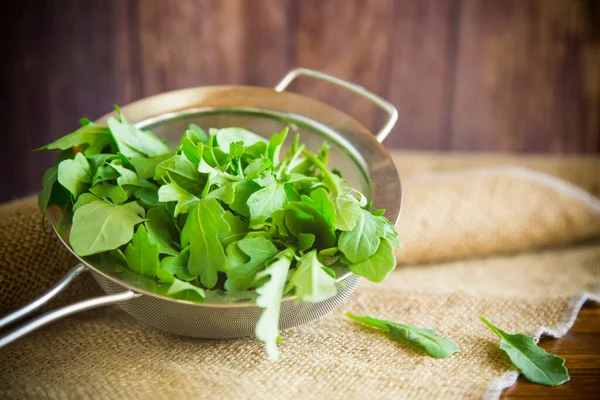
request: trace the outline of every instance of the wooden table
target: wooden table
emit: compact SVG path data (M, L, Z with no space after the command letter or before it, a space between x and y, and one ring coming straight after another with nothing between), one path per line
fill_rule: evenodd
M543 338L540 342L540 346L545 348L548 352L562 356L565 360L571 378L570 382L558 387L549 387L533 384L520 377L516 385L505 390L500 398L505 399L555 398L586 399L600 398L600 304L592 302L587 302L582 309L574 326L565 337L558 339Z

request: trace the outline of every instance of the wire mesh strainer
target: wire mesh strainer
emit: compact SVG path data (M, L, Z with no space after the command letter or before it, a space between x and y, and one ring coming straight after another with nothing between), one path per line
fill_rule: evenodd
M152 130L156 135L176 144L182 133L191 122L203 127L219 128L237 126L267 136L279 131L287 125L293 133L298 132L309 150L316 150L324 139L331 143L330 166L341 171L346 179L372 202L375 208L385 208L387 218L396 223L400 211L401 199L400 179L391 158L381 143L387 136L397 120L397 111L391 104L359 86L319 72L305 69L296 69L289 72L274 89L243 86L220 86L192 88L165 93L135 102L122 108L123 113L140 128ZM90 258L79 258L68 245L68 232L64 237L59 234L56 225L62 215L60 210L54 208L49 211L50 221L59 239L81 261L59 283L33 302L0 319L0 330L36 310L62 291L81 273L89 270L107 295L79 302L44 314L0 337L1 347L50 322L80 311L116 303L134 317L156 328L173 333L193 337L223 339L253 335L262 310L253 303L253 292L231 295L208 292L205 303L195 303L163 296L148 290L149 280L124 276L124 272ZM296 77L301 75L322 80L355 93L383 108L389 115L384 126L375 136L348 114L306 97L284 91ZM344 273L338 279L339 284L335 296L317 303L298 302L294 297L282 298L280 316L280 329L290 328L316 319L330 312L345 302L355 289L360 279L351 273ZM102 123L112 114L108 114L97 122Z

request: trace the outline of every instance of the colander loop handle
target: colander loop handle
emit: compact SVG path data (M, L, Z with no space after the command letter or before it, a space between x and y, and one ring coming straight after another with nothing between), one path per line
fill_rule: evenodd
M397 122L398 116L398 111L391 103L361 86L341 79L324 73L304 68L296 68L288 72L284 77L275 87L275 91L279 92L284 91L298 76L305 76L321 80L348 90L368 100L381 108L387 112L388 118L384 125L375 136L378 142L381 143L385 140Z
M136 296L136 293L130 290L127 290L120 293L98 297L78 302L46 313L26 323L6 334L0 336L0 348L41 327L49 323L75 313L82 311L116 303L128 300ZM19 320L46 304L60 293L73 282L76 277L87 270L88 268L80 264L71 269L59 282L45 293L30 303L0 319L0 330Z

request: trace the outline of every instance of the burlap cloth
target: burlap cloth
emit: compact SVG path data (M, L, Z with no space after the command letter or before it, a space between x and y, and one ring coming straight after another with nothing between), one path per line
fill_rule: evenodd
M360 399L369 398L497 398L502 388L513 383L517 376L489 330L477 319L483 315L506 330L531 334L564 335L572 324L582 303L589 298L598 299L600 276L600 201L593 196L600 192L600 159L582 158L441 155L396 153L394 157L403 176L404 204L398 228L405 248L397 254L400 265L383 285L363 282L347 304L321 320L283 332L282 362L268 363L261 343L254 339L222 341L197 340L161 333L139 323L115 306L86 312L52 324L0 350L0 398L217 398L221 399L270 398ZM75 262L50 233L43 233L35 200L31 198L0 206L0 315L32 299L60 277ZM343 317L345 311L370 314L395 321L438 329L459 344L461 353L440 361L398 344ZM98 293L96 284L86 276L60 298L64 302Z

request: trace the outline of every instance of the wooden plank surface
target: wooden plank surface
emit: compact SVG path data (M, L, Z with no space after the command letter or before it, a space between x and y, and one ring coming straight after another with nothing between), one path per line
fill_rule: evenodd
M391 29L395 1L386 0L370 1L353 0L345 1L343 8L338 1L303 0L296 2L294 41L295 52L293 64L326 72L354 82L376 93L382 93L389 85L389 68L388 63L391 45ZM383 116L376 107L366 100L346 91L322 82L307 79L303 79L295 85L291 89L334 106L348 113L372 130L377 129Z
M394 3L394 18L391 43L391 57L388 76L389 84L385 86L384 93L397 108L399 113L399 121L385 145L392 147L448 150L450 145L448 132L446 128L450 116L453 85L456 43L456 22L459 12L459 1L455 0L442 1L434 0L402 0Z
M597 398L600 391L600 303L587 302L582 309L573 327L565 337L558 339L541 338L540 345L549 352L565 358L568 370L572 380L558 387L548 387L530 383L521 376L513 387L504 390L501 398L506 400L529 399L533 398L544 399L590 399Z
M457 150L511 150L549 152L593 152L598 150L598 133L600 129L600 38L598 34L599 19L592 3L584 1L536 0L517 0L495 1L462 0L459 21L459 33L456 54L456 71L452 118L449 127L451 131L451 148Z

